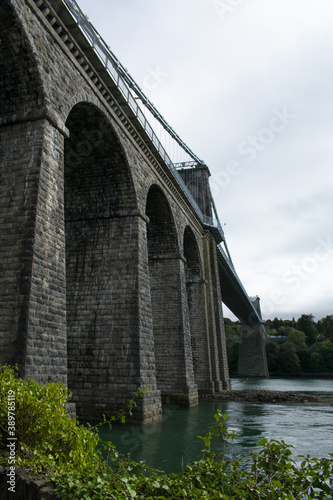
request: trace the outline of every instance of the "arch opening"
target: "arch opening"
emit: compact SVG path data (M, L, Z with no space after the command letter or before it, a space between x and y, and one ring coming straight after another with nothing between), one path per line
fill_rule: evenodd
M64 188L66 259L67 348L68 354L68 383L80 416L93 416L97 406L112 407L127 398L120 386L124 380L122 373L126 372L128 389L132 391L135 372L133 355L137 326L136 302L134 295L137 288L137 272L134 256L136 252L137 242L131 235L131 211L136 208L136 197L125 154L111 125L103 114L93 104L81 102L70 111L66 124L71 136L65 140L64 159Z
M169 204L161 189L154 184L149 190L147 198L146 209L146 214L149 218L149 223L147 227L148 256L151 265L154 259L170 254L174 255L178 250L178 245L174 221Z
M186 280L189 284L191 281L200 279L201 275L201 264L199 250L197 242L194 234L191 228L187 226L184 232L184 247L183 249L186 260Z

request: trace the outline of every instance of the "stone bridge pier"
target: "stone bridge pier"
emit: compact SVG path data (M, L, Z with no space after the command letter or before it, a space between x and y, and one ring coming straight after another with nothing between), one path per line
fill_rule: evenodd
M1 30L0 85L1 206L0 217L0 302L0 364L18 364L20 376L42 382L63 381L72 393L78 416L91 419L110 414L125 406L139 387L149 389L138 402L136 418L144 422L160 418L162 402L192 406L198 404L198 393L220 391L229 387L216 242L214 234L205 227L167 166L162 160L135 119L129 120L130 114L111 80L91 55L59 1L3 0L0 7Z
M255 321L256 318L249 317L247 322L241 322L241 330L238 365L238 376L247 378L252 377L259 377L268 378L269 376L266 353L266 332L263 323ZM258 296L251 299L251 300L261 320L260 300Z

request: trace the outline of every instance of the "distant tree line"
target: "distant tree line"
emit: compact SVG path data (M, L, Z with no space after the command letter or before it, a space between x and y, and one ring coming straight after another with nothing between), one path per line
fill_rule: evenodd
M313 314L303 314L296 320L284 320L276 318L265 321L267 336L266 348L269 372L276 375L291 374L300 375L304 373L333 373L333 315L326 316L315 323ZM225 317L225 330L226 336L229 368L230 374L236 374L238 369L238 359L241 325Z

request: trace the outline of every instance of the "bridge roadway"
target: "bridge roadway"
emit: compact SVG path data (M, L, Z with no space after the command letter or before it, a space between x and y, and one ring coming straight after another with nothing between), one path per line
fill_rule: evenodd
M215 217L208 216L203 213L156 134L147 119L137 101L140 100L145 107L163 127L172 138L194 161L192 165L205 165L181 139L145 95L93 26L74 0L49 0L51 5L56 8L57 12L65 27L84 50L86 56L99 76L111 91L120 104L125 114L142 136L154 155L165 163L190 204L203 223L204 227L210 230L216 238L222 299L224 303L244 325L259 325L262 321L236 272L227 247L224 233L219 220L213 200L212 199L213 210ZM35 0L38 7L42 0Z

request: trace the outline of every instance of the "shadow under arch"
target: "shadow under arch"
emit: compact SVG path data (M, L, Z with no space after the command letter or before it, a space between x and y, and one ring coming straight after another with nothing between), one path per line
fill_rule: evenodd
M174 255L179 254L179 249L174 221L168 201L163 192L158 186L154 184L150 188L148 192L146 206L146 214L149 218L149 222L147 227L148 249L148 255L150 260L163 255L173 254Z
M3 120L5 115L8 118L2 122L7 123L18 121L27 121L30 115L34 118L45 105L45 96L41 74L38 68L37 56L33 51L31 43L25 30L25 26L19 18L12 3L7 0L0 3L0 15L3 28L0 33L1 52L0 63L0 115Z
M124 403L139 385L137 374L139 370L138 351L137 261L137 240L132 233L137 234L135 227L138 218L130 214L137 208L135 192L126 157L115 132L109 121L95 105L86 102L82 102L75 105L69 114L66 124L70 134L64 145L64 197L66 256L66 283L68 382L79 416L92 418Z
M154 184L149 188L146 205L146 214L149 219L147 226L147 239L153 324L155 361L156 371L157 388L161 391L162 401L166 403L177 403L191 406L197 404L197 388L194 381L186 292L184 261L179 251L176 228L169 203L161 188Z
M189 282L192 280L197 280L201 278L202 274L202 268L199 250L198 244L195 236L193 231L190 226L186 226L184 233L183 244L184 257L186 258L186 281Z
M204 302L204 295L201 291L202 285L202 268L199 250L196 238L190 226L186 226L183 239L183 250L186 261L185 268L186 288L190 327L192 355L193 361L193 367L195 379L200 390L200 380L205 359L207 359L207 341L205 341L206 335L206 329L201 315L205 316L202 306Z

